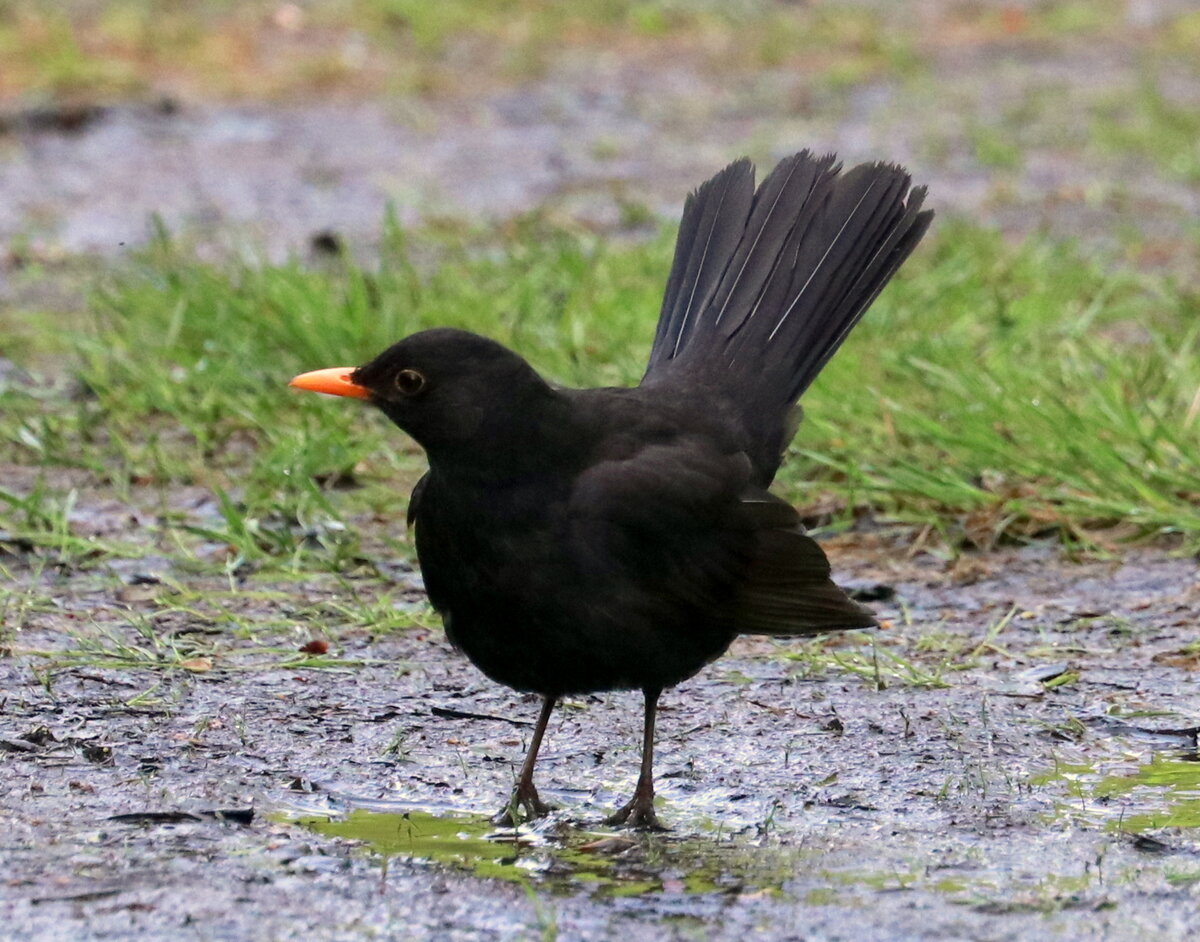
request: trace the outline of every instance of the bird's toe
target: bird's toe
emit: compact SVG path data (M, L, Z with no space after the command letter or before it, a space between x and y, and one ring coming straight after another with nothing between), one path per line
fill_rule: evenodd
M542 801L535 790L531 792L522 792L519 788L506 805L499 810L491 819L492 824L502 827L517 827L520 823L530 821L547 815L554 811L554 807Z
M652 802L639 801L634 799L604 821L606 825L616 827L625 827L636 830L655 831L666 831L670 829L657 818Z

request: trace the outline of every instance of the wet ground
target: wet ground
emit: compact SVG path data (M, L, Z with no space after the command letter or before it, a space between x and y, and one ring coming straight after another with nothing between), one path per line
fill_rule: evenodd
M532 830L497 830L485 821L511 786L537 703L484 680L429 627L384 631L346 616L347 600L423 615L418 578L397 561L378 561L391 576L199 577L168 557L116 560L70 574L16 566L35 600L20 615L2 680L3 919L17 938L290 938L666 938L871 938L1186 937L1200 927L1199 655L1194 624L1200 593L1196 561L1146 549L1117 560L1071 561L1041 545L950 561L912 549L912 538L858 532L831 541L840 579L864 589L888 585L896 595L876 604L886 629L810 643L741 638L727 656L663 699L657 764L661 816L674 826L668 834L628 834L598 823L633 788L640 712L637 694L577 698L557 712L539 768L542 793L562 809Z
M667 835L627 835L597 823L630 793L636 773L640 699L634 693L577 699L558 711L540 765L542 792L563 809L528 832L496 831L483 818L510 789L537 704L486 681L446 646L406 560L382 559L351 575L209 574L219 547L179 549L163 536L149 555L66 567L0 539L0 559L21 586L4 611L0 676L0 917L10 938L625 939L1193 938L1200 929L1200 664L1197 562L1164 549L1131 549L1112 559L1074 559L1044 544L974 556L923 550L912 534L862 531L831 542L839 579L895 591L876 605L886 630L810 643L739 639L730 654L663 700L657 769ZM1141 83L1151 65L1120 40L961 45L948 36L914 78L832 85L800 70L720 76L683 61L557 60L546 74L468 98L267 106L188 101L106 107L67 124L18 116L0 132L0 235L10 265L86 253L108 260L147 238L153 213L208 252L306 253L320 232L369 253L388 200L403 219L505 217L534 208L617 231L675 212L685 190L743 151L765 161L801 146L837 150L849 161L886 156L909 164L943 214L966 213L1019 233L1043 226L1110 249L1133 236L1139 261L1170 266L1193 278L1200 191L1180 169L1106 148L1092 116ZM107 536L154 528L155 511L78 482L77 526ZM1165 101L1195 101L1197 75L1163 66ZM185 488L166 498L182 514L213 514L211 494ZM3 468L7 487L29 486L31 469ZM379 628L387 611L426 627Z

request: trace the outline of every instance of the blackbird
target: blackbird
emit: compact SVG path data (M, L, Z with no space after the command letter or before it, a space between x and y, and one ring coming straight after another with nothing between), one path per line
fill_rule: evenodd
M517 354L485 337L446 327L413 333L361 367L317 370L292 379L291 386L370 401L425 449L429 467L412 492L408 513L428 594L451 642L491 679L545 698L515 790L496 820L515 823L518 809L531 818L548 812L533 784L534 764L553 706L562 695L640 688L645 702L641 771L633 797L607 823L657 829L652 771L655 712L661 691L690 677L725 651L738 632L789 637L876 625L874 618L832 582L827 557L803 529L796 510L767 491L800 420L798 400L924 234L933 212L920 210L925 193L900 166L872 162L842 173L836 158L803 152L781 161L756 189L750 160L735 161L688 196L646 374L635 388L567 389L548 383Z

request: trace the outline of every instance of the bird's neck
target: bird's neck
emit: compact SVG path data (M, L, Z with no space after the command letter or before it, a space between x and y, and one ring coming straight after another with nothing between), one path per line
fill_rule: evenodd
M520 402L494 402L485 407L475 432L466 440L429 442L425 447L431 470L439 477L483 485L500 484L560 473L578 465L581 455L586 453L587 435L572 419L572 404L558 392L546 386L544 395L523 398Z

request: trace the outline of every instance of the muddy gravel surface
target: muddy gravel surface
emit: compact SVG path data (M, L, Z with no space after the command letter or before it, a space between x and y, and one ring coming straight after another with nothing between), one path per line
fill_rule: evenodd
M1191 937L1200 926L1200 754L1200 664L1195 619L1200 593L1196 561L1161 550L1134 551L1117 560L1072 560L1042 544L953 560L915 549L910 536L885 531L848 533L829 542L840 579L875 601L884 629L814 642L748 638L662 702L657 769L665 834L629 834L598 823L633 789L641 708L636 693L574 698L557 711L539 767L542 793L561 810L519 834L487 823L512 785L538 704L487 681L445 643L406 559L385 559L347 576L278 572L207 574L166 554L55 568L8 545L5 563L29 590L30 605L8 613L10 657L0 659L1 914L9 938L568 938L961 939ZM344 616L349 604L390 607L414 615L411 627L382 631ZM137 516L98 505L87 519L106 533L141 530Z

